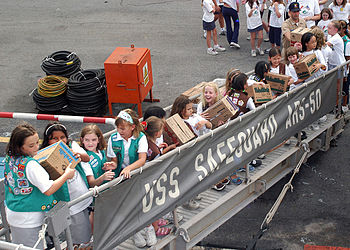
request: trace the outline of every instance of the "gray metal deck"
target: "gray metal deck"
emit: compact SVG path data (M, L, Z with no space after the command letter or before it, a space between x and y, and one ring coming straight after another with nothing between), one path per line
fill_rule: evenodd
M282 144L277 146L271 151L266 153L266 157L263 161L263 165L257 168L246 177L246 173L239 173L240 177L246 180L240 185L228 184L224 190L220 191L209 189L199 195L202 197L200 204L200 208L196 210L188 210L181 207L177 207L177 212L185 217L179 224L179 228L163 238L158 238L158 243L150 249L189 249L249 204L289 173L293 170L301 157L303 151L297 146L298 142L296 138L292 137L290 145ZM335 115L329 114L325 122L319 123L320 129L312 131L309 127L304 130L307 134L308 138L304 141L308 143L310 148L307 158L311 156L318 151L326 151L329 149L331 140L336 138L343 130L345 123L344 117L337 119ZM121 250L128 249L139 249L133 245L133 239L128 239L116 248Z

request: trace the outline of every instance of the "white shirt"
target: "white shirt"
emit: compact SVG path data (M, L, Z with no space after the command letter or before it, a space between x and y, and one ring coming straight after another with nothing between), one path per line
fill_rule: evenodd
M223 2L230 6L232 8L236 10L237 10L237 4L236 0L223 0Z
M324 33L325 34L325 38L327 38L328 34L328 24L332 21L330 20L325 20L327 21L322 20L321 19L317 25Z
M344 8L341 4L341 6L335 6L332 2L329 6L329 7L333 12L333 20L343 20L347 22L348 22L348 18L350 14L350 4L348 3L347 2Z
M258 8L256 9L255 9L250 17L248 16L250 12L252 9L247 2L245 5L246 10L247 22L247 28L250 29L254 29L262 25L262 21L259 8L260 8L254 1L253 8Z
M296 88L301 86L304 83L302 82L298 83L300 84L293 84L298 80L298 77L293 64L291 62L288 66L290 74L290 75L292 78L294 83L293 82L290 86L290 90L292 90Z
M203 0L203 4L202 7L203 11L203 15L202 20L206 22L210 22L214 21L214 13L212 11L214 10L215 6L212 0Z
M37 227L42 225L45 216L45 212L17 212L13 211L6 207L6 212L7 218L9 225L16 227L23 228L32 228ZM27 162L26 171L26 175L29 181L35 186L43 193L47 191L53 184L53 180L50 180L48 174L42 166L36 161L32 161Z
M278 10L281 15L281 17L277 17L275 9L273 5L270 7L271 11L270 21L269 25L272 27L279 28L281 28L282 24L284 21L284 14L285 8L284 4L278 4Z
M124 149L124 160L122 164L122 167L123 169L129 165L130 165L129 154L129 150L131 143L131 139L135 140L138 139L133 136L127 140L126 140L118 133L115 135L117 136L117 140L121 140L123 141ZM148 149L148 145L146 136L142 136L139 141L138 148L138 153L147 153ZM116 156L113 150L111 136L108 141L107 154L107 156L111 158L115 158Z
M72 179L68 179L67 182L70 198L71 201L79 197L89 191L83 178L79 172L75 171L74 177ZM90 197L74 205L69 208L70 212L70 216L78 213L84 210L85 209L92 203L93 199L94 198ZM81 164L84 171L87 176L89 175L93 175L93 173L90 165L87 161L87 163L82 162ZM86 151L82 148L74 141L72 143L72 151L78 153L85 153L86 155Z
M320 10L318 0L298 0L297 2L299 3L300 9L300 17L304 18L307 17L312 17L315 15L320 14ZM309 20L310 21L306 21L307 27L310 28L315 25L315 21ZM290 2L296 2L294 0Z
M326 70L324 70L320 69L316 72L310 77L305 80L305 82L306 82L318 77L319 76L323 73L327 71L327 65L323 56L322 52L319 50L311 50L313 51L303 52L301 53L305 56L313 54L317 55L316 56L316 57L321 64L326 66Z
M338 33L333 36L329 38L328 42L330 42L333 46L332 48L331 46L332 51L331 55L330 55L328 63L331 65L339 65L345 62L344 51L344 43L342 39Z
M195 134L198 136L202 135L209 132L210 130L205 125L199 130L195 128L195 126L198 122L206 120L206 119L201 116L197 114L194 114L187 119L182 119L186 122L191 125L192 128Z
M326 66L328 65L329 57L331 56L332 50L328 45L326 45L322 47L321 50L322 53L325 60Z

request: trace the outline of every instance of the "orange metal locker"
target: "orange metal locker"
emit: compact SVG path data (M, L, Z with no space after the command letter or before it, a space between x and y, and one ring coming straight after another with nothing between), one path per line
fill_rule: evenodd
M112 107L112 103L130 103L138 105L138 111L140 118L142 115L142 108L141 104L150 91L150 96L152 102L153 100L152 91L153 81L150 50L147 48L135 48L132 44L131 47L117 47L104 63L108 97L109 110L111 115L113 115Z

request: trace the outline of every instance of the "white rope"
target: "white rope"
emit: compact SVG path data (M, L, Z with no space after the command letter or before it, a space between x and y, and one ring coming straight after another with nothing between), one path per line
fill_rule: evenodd
M20 250L24 245L23 244L19 244L15 249L16 250Z
M33 248L37 248L37 247L41 240L44 242L46 230L47 229L47 225L45 222L42 226L42 228L39 232L38 235L38 239L36 243Z
M178 148L177 146L178 154L180 154L181 150L179 146Z
M227 120L225 127L225 129L228 127L229 123L230 120Z
M215 136L214 135L213 130L210 130L211 134L211 137ZM197 139L196 137L196 141L197 143Z
M94 198L98 197L99 193L98 189L96 188L99 186L94 186L94 187L89 189L89 191L93 191L93 197L96 197Z
M140 169L139 174L142 174L143 170L143 167L141 165Z
M190 147L194 146L197 142L198 138L195 138L195 140L193 140L191 145L190 146ZM212 131L212 130L211 129L211 131Z
M242 117L240 115L239 117L239 121L241 122L242 121Z

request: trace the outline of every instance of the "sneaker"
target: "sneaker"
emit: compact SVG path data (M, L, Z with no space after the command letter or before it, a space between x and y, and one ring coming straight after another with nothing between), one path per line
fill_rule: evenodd
M221 183L225 185L228 185L230 182L229 178L223 178L225 179L221 180Z
M189 210L194 210L198 209L200 205L199 202L198 202L193 199L191 199L191 200L183 204L182 207Z
M165 219L169 221L170 223L174 223L173 213L171 212L170 212L163 216L163 219ZM182 221L184 217L180 214L178 212L176 215L178 222Z
M291 145L291 140L289 139L288 138L285 142L286 147L287 146Z
M198 194L198 195L193 198L194 200L199 201L203 198Z
M256 48L259 54L260 55L264 55L264 51L260 48L262 47L258 48Z
M138 232L133 236L133 240L136 247L141 248L145 247L147 245L146 241L142 235L140 231Z
M327 115L322 116L324 117L319 118L318 122L319 120L319 122L323 122L327 121Z
M216 55L219 53L217 52L212 48L208 48L207 51L208 54L211 55Z
M315 131L320 129L320 127L315 123L311 124L309 127L310 129Z
M212 189L216 190L217 191L222 191L225 187L227 185L225 185L220 182L218 183L214 185L213 185Z
M270 41L269 38L265 38L264 41L265 42L269 42Z
M256 57L257 56L256 51L257 50L252 50L251 52L251 56L254 57Z
M238 43L232 42L230 43L230 47L234 47L239 49L240 47L240 45Z
M344 114L345 113L349 111L349 110L348 106L342 106L342 110Z
M150 226L146 227L145 230L145 234L147 246L154 246L157 242L157 240L154 228L151 224Z
M248 164L254 167L254 168L258 167L262 165L262 161L260 160L254 160L252 161Z
M207 31L205 30L203 30L203 37L206 38L207 36Z
M266 157L266 155L264 154L259 155L257 158L260 159L265 159Z
M227 50L225 48L220 46L221 45L214 45L214 50L217 52L222 52Z
M251 38L250 34L248 37L247 35L247 40L250 40Z
M222 29L221 27L219 35L224 35L222 36L226 35L226 31L223 27Z
M263 51L267 54L268 54L271 49L272 48L268 48Z

